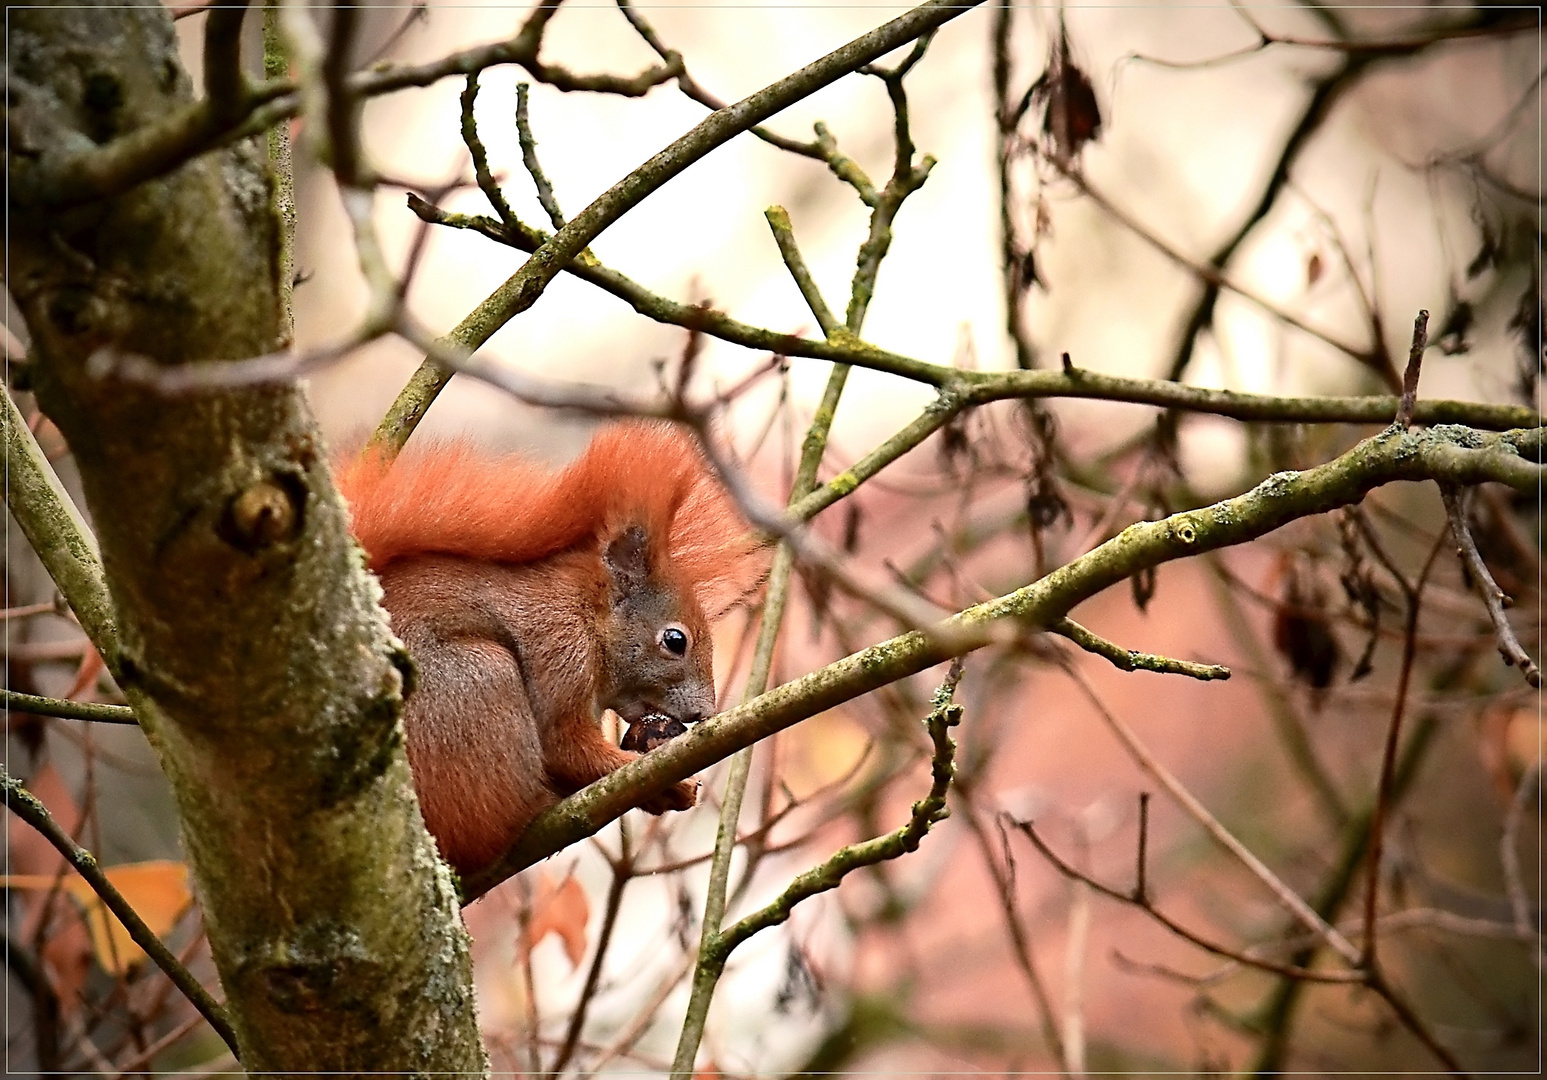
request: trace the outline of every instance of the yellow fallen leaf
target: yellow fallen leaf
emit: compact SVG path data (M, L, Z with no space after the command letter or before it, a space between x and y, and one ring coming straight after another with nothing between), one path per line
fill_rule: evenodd
M169 860L155 860L106 868L104 874L154 934L164 938L192 902L186 864ZM111 974L120 975L132 965L145 959L145 953L130 937L128 931L106 907L89 884L72 871L60 883L60 888L81 906L90 932L94 954L99 965ZM45 890L54 887L54 875L0 875L0 883L8 888Z

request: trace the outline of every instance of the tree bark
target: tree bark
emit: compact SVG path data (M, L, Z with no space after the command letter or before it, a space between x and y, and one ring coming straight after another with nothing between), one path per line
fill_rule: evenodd
M294 387L209 390L172 398L92 372L91 358L105 349L136 354L161 363L214 362L269 352L278 345L277 233L262 156L250 143L212 153L112 200L54 212L37 182L63 159L118 139L193 99L166 8L144 1L128 8L15 8L9 15L8 123L12 187L40 200L10 207L10 285L31 334L38 402L64 433L78 462L116 615L118 639L108 658L172 784L187 852L245 1068L254 1072L486 1071L474 1010L469 952L454 883L422 825L403 748L400 696L412 666L390 632L334 491L322 445L301 393Z

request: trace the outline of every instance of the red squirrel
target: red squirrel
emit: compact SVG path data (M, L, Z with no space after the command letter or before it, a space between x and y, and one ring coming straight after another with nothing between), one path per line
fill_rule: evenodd
M753 584L760 571L745 524L691 437L668 424L636 421L605 426L569 467L553 471L518 457L496 457L464 441L411 447L388 465L367 451L339 472L339 486L351 507L354 533L380 580L393 629L415 661L418 676L403 715L408 756L426 825L450 865L465 876L505 852L538 812L639 756L609 743L598 720L610 708L631 725L661 715L689 724L715 711L711 620ZM652 814L694 806L698 782L688 779L640 803Z

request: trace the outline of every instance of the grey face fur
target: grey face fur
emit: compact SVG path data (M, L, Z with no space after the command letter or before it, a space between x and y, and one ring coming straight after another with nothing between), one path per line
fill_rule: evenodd
M615 711L630 724L650 713L661 713L690 724L714 712L713 646L704 612L691 598L692 592L667 579L658 566L652 566L650 540L642 526L630 526L604 544L603 563L610 580L608 609L600 624L602 678L597 704Z

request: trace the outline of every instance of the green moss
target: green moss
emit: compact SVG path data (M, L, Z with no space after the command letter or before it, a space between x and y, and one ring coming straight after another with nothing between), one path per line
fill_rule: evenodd
M324 777L321 793L321 807L326 808L353 798L386 774L403 750L403 732L401 724L402 698L397 688L398 680L394 669L387 669L393 672L389 687L361 702L354 717L326 726L325 761L319 764L318 775Z

